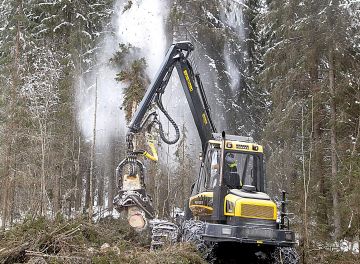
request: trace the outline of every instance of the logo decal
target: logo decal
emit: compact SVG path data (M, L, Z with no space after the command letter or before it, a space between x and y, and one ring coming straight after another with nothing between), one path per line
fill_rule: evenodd
M205 113L202 114L203 122L205 125L208 123Z
M191 83L190 78L186 69L183 71L186 81L187 81L187 83L188 87L190 92L194 91L193 90L193 87Z

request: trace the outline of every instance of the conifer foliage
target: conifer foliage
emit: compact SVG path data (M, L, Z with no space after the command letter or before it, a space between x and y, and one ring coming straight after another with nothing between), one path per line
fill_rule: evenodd
M261 16L261 27L267 37L264 43L265 51L263 58L264 66L258 78L261 84L269 88L271 99L271 109L263 136L269 147L271 156L268 162L268 172L273 190L284 188L291 190L297 203L292 206L303 223L298 225L302 236L301 244L304 250L305 261L313 262L308 257L309 248L318 246L315 241L319 239L330 240L344 238L353 242L355 232L359 231L358 226L353 220L359 211L350 205L356 196L349 184L357 173L352 169L358 166L350 161L356 159L359 149L357 144L359 115L359 81L357 71L360 65L360 48L355 44L360 28L360 24L357 24L359 3L347 1L302 1L271 1L266 6L267 10Z
M76 126L74 100L76 78L80 72L88 71L94 64L93 50L102 31L109 23L112 12L112 1L69 1L12 0L14 1L3 1L0 5L1 28L0 33L0 58L1 114L4 118L1 129L1 168L0 183L7 188L0 192L1 202L2 228L26 214L33 216L55 214L63 210L68 202L70 210L76 199L77 208L80 209L83 188L79 165L80 155L76 154L81 147L81 142Z
M124 97L123 102L123 106L125 113L126 122L130 122L132 116L138 104L139 104L145 93L146 89L150 82L147 76L145 71L147 66L145 58L140 56L140 49L132 46L131 44L119 44L119 50L115 53L113 57L110 61L114 64L115 67L120 68L120 72L116 76L115 80L126 85L123 90Z
M353 246L359 243L360 227L360 36L360 0L175 0L168 3L168 16L164 24L169 43L184 40L192 41L196 49L190 60L195 62L194 70L200 73L217 128L229 133L252 136L265 146L268 193L277 196L282 189L288 191L291 202L289 207L295 215L292 221L297 232L303 263L353 263L353 254L335 254L340 242ZM84 213L94 206L105 207L112 211L112 200L115 194L114 169L124 155L124 136L118 131L100 151L82 132L79 123L79 92L86 100L93 89L96 75L104 63L117 71L111 79L117 81L116 93L122 94L122 107L128 124L150 83L147 71L148 63L144 51L123 40L110 60L101 58L108 39L117 34L114 24L117 17L139 6L137 1L89 0L0 0L0 219L2 229L6 229L27 216L53 218L58 214L73 217ZM172 149L159 142L161 163L155 165L147 163L147 184L159 216L172 217L175 206L183 210L197 172L196 160L198 149L196 132L187 127L185 121L181 128L181 139ZM137 143L142 147L146 144L140 137ZM95 210L94 214L103 214L102 210ZM98 95L104 93L99 85ZM91 131L96 131L96 121Z

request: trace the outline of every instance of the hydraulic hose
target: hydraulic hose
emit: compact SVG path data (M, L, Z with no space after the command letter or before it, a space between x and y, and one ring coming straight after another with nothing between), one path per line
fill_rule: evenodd
M169 121L174 128L176 134L174 139L172 140L168 139L165 135L161 122L157 122L159 126L159 130L161 139L166 143L170 145L177 143L180 137L180 133L179 128L174 120L173 120L165 109L162 103L161 96L161 94L158 94L156 100L157 105L161 111Z

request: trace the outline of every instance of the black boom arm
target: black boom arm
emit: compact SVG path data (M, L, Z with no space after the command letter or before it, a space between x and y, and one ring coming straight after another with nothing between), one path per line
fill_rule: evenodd
M144 172L144 166L137 158L138 155L143 155L152 160L157 160L157 156L153 140L147 142L153 153L151 154L144 150L135 150L133 145L134 135L146 128L150 133L154 124L158 125L160 136L165 143L170 144L174 144L179 140L180 134L178 126L165 109L162 103L162 98L174 68L177 69L183 89L199 134L202 144L202 150L205 152L208 141L213 138L212 134L216 132L210 114L210 110L199 75L195 74L188 58L191 52L194 48L190 42L179 42L174 44L170 47L160 68L150 86L147 90L134 115L130 123L128 132L126 137L127 143L127 156L119 165L116 170L116 176L118 184L119 193L114 200L114 204L119 212L127 208L133 208L128 210L128 219L139 219L142 215L152 219L155 216L151 201L146 192ZM157 105L175 129L176 135L175 139L170 140L165 134L155 111L147 112L153 107L153 103ZM146 221L143 216L143 221L129 221L131 226L144 228Z
M162 105L161 98L165 90L172 73L174 66L177 69L183 89L201 140L203 149L204 151L208 140L212 139L212 133L216 132L215 127L210 115L210 108L206 98L204 90L200 79L199 74L195 74L189 60L188 59L190 52L194 50L194 46L188 41L174 43L169 49L161 66L150 86L147 90L132 119L129 126L129 133L138 133L142 128L144 123L148 122L149 115L145 118L147 111L151 108L153 103L156 103L160 109L174 126L176 131L176 139L172 141L166 140L164 136L161 137L166 143L171 144L175 143L178 139L179 135L179 131L176 124L167 113ZM160 126L162 125L158 122Z

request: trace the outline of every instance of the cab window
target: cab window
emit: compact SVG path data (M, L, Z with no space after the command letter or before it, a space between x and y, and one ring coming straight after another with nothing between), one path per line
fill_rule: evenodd
M259 155L255 153L238 152L234 151L235 152L226 151L225 154L223 166L223 177L224 185L231 189L239 189L244 185L251 185L255 186L257 191L262 191L263 180L261 180L262 166L262 161ZM219 183L220 168L221 150L211 145L205 156L204 165L201 170L199 180L197 184L197 188L198 192L208 191L212 191Z
M257 190L262 189L258 186L260 174L259 166L261 166L260 161L258 156L250 153L229 152L225 154L224 167L224 181L226 185L230 188L240 188L244 185L251 185L255 186Z
M218 184L220 172L220 150L218 150L214 149L211 153L211 163L209 162L210 165L208 169L208 173L209 175L208 180L206 183L206 189L212 189Z

